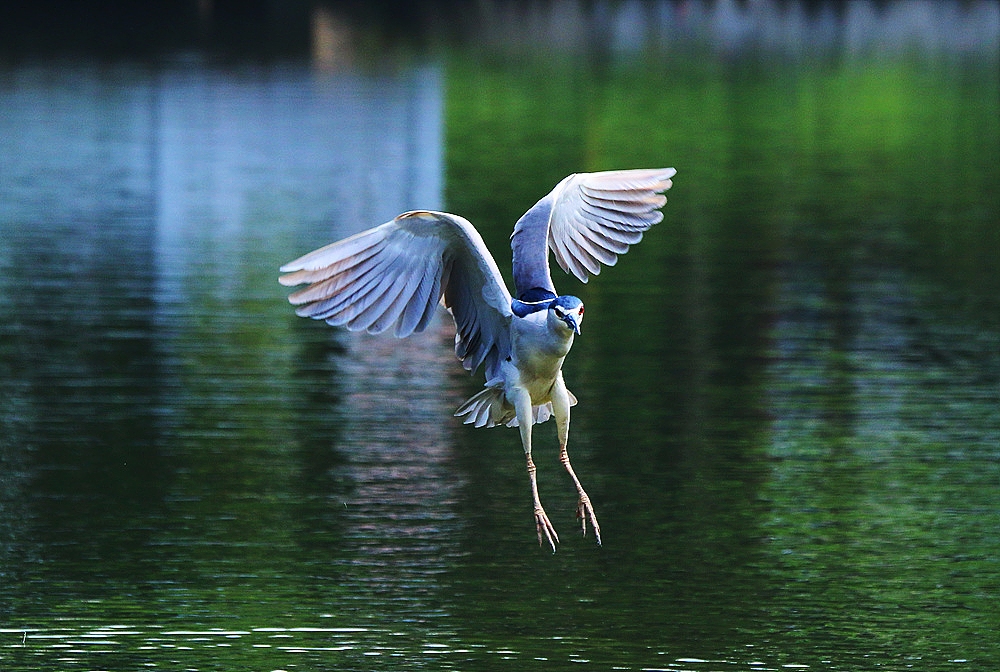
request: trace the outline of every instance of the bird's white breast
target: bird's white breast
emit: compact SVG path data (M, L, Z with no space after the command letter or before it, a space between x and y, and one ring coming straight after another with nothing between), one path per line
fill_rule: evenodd
M508 381L528 390L534 405L549 402L552 387L561 370L562 364L573 343L573 333L568 330L552 330L547 321L547 311L542 311L523 318L514 318L512 325L512 361L507 364L506 377Z

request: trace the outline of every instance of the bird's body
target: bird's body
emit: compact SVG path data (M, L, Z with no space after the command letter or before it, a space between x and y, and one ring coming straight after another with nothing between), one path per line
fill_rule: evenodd
M585 532L589 520L600 544L600 530L593 507L570 464L567 451L570 411L576 400L563 381L562 366L582 323L584 306L576 296L557 296L549 273L548 254L552 251L561 267L584 282L603 265L613 265L647 229L662 219L663 191L670 189L673 168L569 175L518 220L511 238L516 296L511 298L494 260L474 227L461 216L431 211L409 211L391 221L315 251L283 266L280 282L286 285L308 284L288 297L299 314L375 334L392 327L399 338L425 328L442 299L456 323L455 349L466 370L486 369L486 388L465 402L454 414L477 427L518 426L527 461L539 544L547 540L554 551L558 537L540 503L531 451L531 426L555 417L562 461L579 494L577 514Z
M549 402L553 384L561 374L562 365L573 344L575 334L570 329L556 328L548 324L548 311L533 314L523 318L517 318L512 321L512 361L502 364L502 376L505 381L510 381L516 376L520 383L529 393L533 405L540 405Z
M557 382L562 383L561 367L574 341L574 331L550 324L549 311L541 311L522 318L513 317L511 325L511 353L508 360L502 361L498 378L487 382L487 389L470 399L456 411L456 416L470 416L465 422L479 427L500 424L518 426L513 399L516 394L513 390L525 390L533 406L533 423L544 422L551 413L551 397Z

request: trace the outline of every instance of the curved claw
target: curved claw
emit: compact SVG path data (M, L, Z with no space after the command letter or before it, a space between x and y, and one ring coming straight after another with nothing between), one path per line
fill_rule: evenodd
M543 546L543 539L549 543L554 554L556 551L556 544L559 541L558 536L545 511L540 507L536 507L534 512L539 546Z
M586 493L581 490L577 508L577 517L580 521L583 535L586 536L587 530L587 521L589 519L595 535L598 546L602 544L601 540L600 529L594 509L589 498Z

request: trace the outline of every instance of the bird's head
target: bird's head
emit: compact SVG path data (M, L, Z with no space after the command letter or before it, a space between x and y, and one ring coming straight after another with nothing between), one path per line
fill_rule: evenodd
M549 305L548 310L550 324L553 322L561 328L564 327L569 329L576 334L580 334L584 311L584 307L583 303L579 298L569 295L562 295L553 300Z

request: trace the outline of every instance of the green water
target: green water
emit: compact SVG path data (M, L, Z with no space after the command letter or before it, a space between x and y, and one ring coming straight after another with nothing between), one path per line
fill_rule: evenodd
M1000 211L1000 68L995 29L970 48L948 41L964 24L942 24L911 44L839 40L780 48L759 41L721 47L710 17L671 15L636 48L620 50L595 37L538 45L539 18L499 13L478 30L398 48L367 22L353 27L355 56L332 67L320 57L224 58L189 56L10 59L0 67L0 670L526 670L943 670L993 670L1000 664ZM660 165L678 168L662 223L616 265L584 286L556 270L556 286L587 303L587 323L566 364L566 381L577 397L569 450L600 518L604 546L576 533L575 492L557 461L554 425L538 426L535 453L542 499L562 541L555 555L537 547L518 433L462 427L450 414L482 381L465 375L453 356L447 315L411 340L355 335L296 318L275 280L280 263L414 207L446 208L476 223L506 275L511 227L518 216L569 172ZM904 3L890 3L870 24L890 37L913 23ZM996 16L995 3L941 4L976 25ZM802 14L818 36L825 17Z

